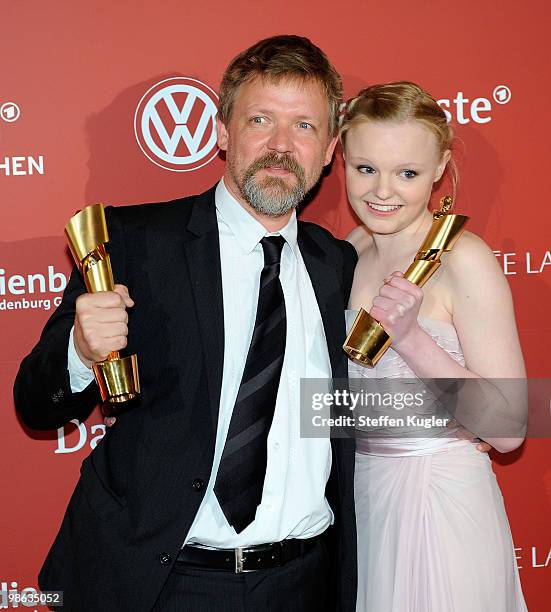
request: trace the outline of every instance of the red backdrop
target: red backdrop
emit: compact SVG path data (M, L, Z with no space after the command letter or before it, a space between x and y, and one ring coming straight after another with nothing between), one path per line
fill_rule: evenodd
M522 6L512 0L493 3L468 0L454 5L400 0L389 4L355 0L342 4L323 0L276 3L260 0L190 4L174 0L140 2L95 0L82 4L64 0L37 3L5 0L0 11L0 187L2 210L0 237L0 387L2 443L0 447L0 610L6 589L36 587L36 574L58 528L82 461L104 432L100 415L96 412L84 423L59 432L38 433L26 429L18 420L12 404L12 383L21 359L30 349L53 308L71 266L62 231L69 217L85 204L99 202L121 204L163 200L201 191L213 184L222 173L222 162L210 145L212 124L210 112L224 67L235 54L260 38L279 33L305 34L325 50L343 76L348 97L367 84L401 79L414 80L433 93L449 113L458 134L456 153L461 179L457 209L471 216L470 229L485 237L504 267L514 295L520 334L530 377L548 377L551 324L548 317L551 268L547 191L549 121L545 113L551 90L548 73L548 3L536 0ZM509 513L524 591L531 611L545 611L551 559L549 441L532 438L514 454L492 457ZM356 223L344 198L342 160L337 156L314 201L301 214L344 237ZM170 114L169 93L181 111L188 94L197 97L190 116ZM205 126L196 130L204 111Z

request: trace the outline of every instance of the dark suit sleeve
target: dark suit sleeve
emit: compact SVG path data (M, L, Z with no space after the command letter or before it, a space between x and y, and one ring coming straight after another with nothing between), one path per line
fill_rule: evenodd
M73 271L61 303L47 323L38 342L31 352L22 362L14 384L14 399L17 412L28 427L35 429L55 429L75 418L83 421L90 413L98 400L97 386L95 380L81 393L72 393L67 366L67 353L70 331L74 323L75 303L77 297L86 291L77 269Z
M74 323L76 298L87 291L79 272L74 267L60 305L47 322L38 342L31 352L22 362L14 384L14 398L16 410L24 423L30 428L42 430L59 428L72 419L84 420L91 412L100 399L98 388L94 380L85 390L75 394L71 390L67 361L68 343L71 329ZM113 238L119 234L116 222L111 213L113 209L106 209L110 236L109 251L113 251Z

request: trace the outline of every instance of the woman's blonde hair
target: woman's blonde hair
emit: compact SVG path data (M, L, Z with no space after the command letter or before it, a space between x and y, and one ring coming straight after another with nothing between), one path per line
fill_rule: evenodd
M373 85L360 91L358 95L344 104L339 123L340 127L339 134L341 142L344 148L347 133L352 127L366 121L382 122L386 121L399 122L411 120L419 121L435 135L438 149L441 156L451 147L454 136L453 129L448 123L444 112L433 97L415 83L404 81ZM451 175L454 200L458 181L457 167L451 158L448 165Z

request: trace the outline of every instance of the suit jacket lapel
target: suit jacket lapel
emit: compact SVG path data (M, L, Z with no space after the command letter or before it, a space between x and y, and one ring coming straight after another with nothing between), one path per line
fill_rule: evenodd
M298 243L316 295L324 327L334 379L348 379L348 362L342 347L346 334L345 315L346 302L342 292L342 283L334 267L327 262L331 259L322 246L305 231L298 231ZM336 525L343 525L347 515L353 517L353 485L355 441L353 429L336 427L336 432L331 434L331 443L333 459L331 473L327 487L327 495L336 517ZM350 436L350 440L341 439L345 432Z
M184 246L193 295L204 352L209 392L209 405L215 432L217 426L222 380L224 349L224 319L219 237L215 204L215 187L195 199L187 228L189 232Z
M346 364L342 347L345 335L344 309L343 298L341 294L341 284L334 267L325 262L326 254L324 249L304 231L301 231L299 223L298 242L315 293L323 323L334 378L346 377Z

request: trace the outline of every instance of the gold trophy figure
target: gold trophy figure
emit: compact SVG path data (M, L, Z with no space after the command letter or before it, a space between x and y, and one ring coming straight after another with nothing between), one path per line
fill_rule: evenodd
M83 277L88 292L113 291L114 282L110 259L105 247L109 239L104 210L102 203L88 206L71 218L66 226L65 231L73 258ZM111 352L106 360L94 363L93 369L103 402L108 402L112 404L125 402L134 398L140 393L137 356L120 357L119 352Z
M412 262L403 277L421 288L441 265L440 259L443 253L451 250L460 236L468 219L466 215L450 214L454 199L449 195L443 197L440 202L440 209L433 212L433 219L431 228ZM382 325L361 308L352 326L344 344L343 348L350 358L364 365L374 366L386 351L391 344L392 339L385 331Z

